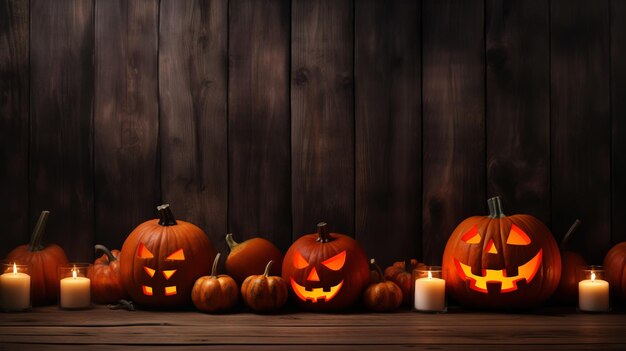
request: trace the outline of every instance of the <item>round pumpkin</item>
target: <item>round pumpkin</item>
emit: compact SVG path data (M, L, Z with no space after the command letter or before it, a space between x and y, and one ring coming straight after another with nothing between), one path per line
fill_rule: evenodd
M573 234L581 223L580 220L576 220L563 238L560 245L560 250L562 266L560 281L556 291L554 295L558 302L569 303L573 303L577 302L578 296L578 272L582 267L587 266L587 262L580 253L567 250L568 244Z
M59 288L59 280L57 277L57 267L62 264L67 264L68 260L64 250L59 246L55 244L44 245L42 242L48 218L50 211L42 211L34 230L31 236L29 244L19 246L7 254L7 261L29 266L29 274L31 278L31 300L33 305L37 305L56 304Z
M239 294L239 290L237 284L233 278L227 275L217 275L217 268L221 254L218 253L214 260L210 276L204 276L199 278L194 284L191 297L193 303L197 309L206 312L216 312L226 310L235 306L238 300Z
M359 299L370 278L368 258L357 241L346 235L335 233L329 233L327 223L318 223L318 233L304 235L294 242L286 253L283 263L282 272L283 278L289 285L292 296L302 308L318 311L346 309Z
M558 246L550 231L541 221L530 215L520 215L506 216L503 212L500 198L496 197L488 200L490 216L477 216L468 218L459 224L449 238L443 255L443 274L449 294L457 301L465 306L486 308L525 308L539 305L549 298L558 286L561 272L561 260Z
M270 312L278 310L286 303L288 295L288 287L284 280L279 276L270 276L269 273L274 261L269 261L262 275L253 275L246 278L243 283L241 289L241 294L245 304L254 311L259 312Z
M366 289L363 295L363 301L366 308L378 312L387 312L395 310L403 303L403 292L397 284L390 280L386 280L381 269L373 258L370 262L371 266L371 270L377 271L382 278L380 281L370 284Z
M385 278L397 284L403 292L403 303L406 305L412 305L413 301L415 285L412 275L414 269L425 267L425 264L419 262L415 259L407 259L404 261L394 262L393 265L386 268L384 274Z
M272 266L271 275L281 275L280 271L282 264L283 256L279 249L268 240L258 237L249 239L238 244L233 238L233 234L227 234L225 239L230 249L230 251L225 264L226 272L231 276L240 284L250 275L259 275L263 273L266 263L271 260L277 263Z
M626 242L621 242L612 247L605 256L603 264L605 269L605 278L609 283L611 291L612 297L619 302L626 300Z
M160 219L150 220L141 224L132 231L123 244L120 261L122 282L126 290L133 300L140 305L155 308L166 308L185 307L191 305L191 291L196 280L200 277L210 273L210 265L214 258L216 253L209 239L201 229L191 223L175 219L169 205L162 205L157 208Z
M103 252L102 256L94 261L91 285L91 292L93 301L100 304L115 303L122 299L127 299L127 294L121 281L119 260L120 250L110 250L102 245L95 245L96 253Z

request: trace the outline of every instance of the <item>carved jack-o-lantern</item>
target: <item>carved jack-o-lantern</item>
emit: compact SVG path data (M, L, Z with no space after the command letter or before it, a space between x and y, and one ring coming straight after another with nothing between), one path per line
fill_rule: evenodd
M366 255L358 243L353 239L345 235L334 233L329 233L326 223L319 223L318 228L318 233L305 235L295 241L287 252L283 261L283 278L289 284L292 294L302 307L314 310L329 310L346 308L359 298L362 291L369 282L369 265Z
M196 279L209 273L211 261L215 258L215 251L209 240L202 230L193 224L175 219L168 205L163 205L158 207L160 219L147 221L138 226L127 238L122 249L120 266L123 284L132 299L140 305L160 308L175 307L182 307L191 303L191 291Z
M558 247L551 233L541 221L529 215L521 215L507 216L503 213L499 196L488 200L490 215L485 217L479 216L469 218L459 224L448 240L443 256L443 272L448 292L459 302L468 306L495 308L518 308L536 306L549 298L558 285L561 271L561 261Z

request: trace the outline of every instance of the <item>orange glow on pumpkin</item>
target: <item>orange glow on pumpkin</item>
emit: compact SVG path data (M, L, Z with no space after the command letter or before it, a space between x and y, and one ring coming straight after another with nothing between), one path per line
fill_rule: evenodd
M167 256L166 260L185 260L184 252L182 248Z
M154 256L146 247L142 242L141 244L139 244L137 251L137 256L141 258L148 259L153 258Z
M177 291L176 290L176 286L167 286L169 287L165 287L165 295L167 296L171 296L176 295Z
M531 243L531 239L529 237L523 230L516 226L517 225L512 224L509 236L507 240L507 244L512 245L528 245Z
M171 277L176 271L177 270L165 270L162 272L166 280L169 280Z

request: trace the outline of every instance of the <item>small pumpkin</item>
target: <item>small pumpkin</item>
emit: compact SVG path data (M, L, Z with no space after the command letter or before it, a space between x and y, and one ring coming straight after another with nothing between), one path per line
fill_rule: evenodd
M371 269L377 271L382 278L382 280L378 282L370 284L366 289L363 296L363 301L366 308L378 312L387 312L395 310L403 303L403 292L399 286L392 281L385 279L381 268L372 258L370 262L371 266Z
M402 291L403 295L403 303L406 305L413 305L414 290L415 288L413 277L413 270L416 269L425 267L425 264L419 262L415 259L406 259L405 261L395 262L390 266L385 269L384 276L388 280L392 281L398 285Z
M92 279L91 283L92 299L97 303L102 304L113 303L123 299L127 299L127 294L121 281L119 261L120 251L115 249L111 251L103 245L95 245L95 249L96 253L103 252L103 255L95 260L93 267Z
M559 283L561 271L561 260L558 246L549 229L540 221L532 216L523 214L507 216L503 212L500 197L495 197L488 200L490 215L470 217L459 224L449 238L443 256L443 275L446 282L446 290L458 302L466 306L488 308L525 308L537 306L545 301L553 294Z
M236 305L239 295L239 290L237 284L233 278L227 275L217 275L217 268L221 254L218 252L214 260L210 276L205 276L198 278L193 287L191 296L194 306L199 310L206 312L216 312L230 309Z
M210 274L210 265L216 254L211 242L203 231L194 224L180 220L176 220L168 204L157 207L159 218L142 223L131 232L123 244L120 260L122 283L134 302L147 307L160 308L166 308L185 307L191 305L191 291L196 281L199 277Z
M283 255L277 247L269 241L263 238L258 237L252 238L238 244L234 239L233 235L229 233L225 239L230 249L230 251L225 264L226 272L231 276L240 284L250 275L258 275L263 273L266 263L271 260L277 263L272 266L271 275L281 275L281 268L283 259Z
M294 242L285 255L282 271L283 279L288 282L293 297L302 308L318 311L329 310L338 310L348 308L359 299L370 278L368 257L356 240L346 235L337 233L329 233L328 225L322 222L317 225L317 233L304 235Z
M576 220L565 235L560 244L560 251L562 263L562 267L560 281L556 291L555 296L559 302L572 303L576 302L578 298L578 272L581 267L587 266L587 262L579 252L567 251L568 244L573 234L579 226L581 222L580 220Z
M622 304L626 298L626 242L620 242L610 249L604 259L603 263L605 270L605 278L609 283L611 291L612 297Z
M269 261L262 275L253 275L246 278L241 287L241 295L246 305L253 310L257 312L271 312L279 309L286 304L288 293L287 283L279 276L270 276L270 270L275 261Z
M7 254L7 261L29 266L29 274L31 278L31 300L34 305L40 305L53 304L57 303L57 299L59 288L59 280L57 277L57 266L68 263L67 256L62 248L55 244L44 245L42 242L49 214L49 211L42 211L35 227L32 233L29 244L19 246Z

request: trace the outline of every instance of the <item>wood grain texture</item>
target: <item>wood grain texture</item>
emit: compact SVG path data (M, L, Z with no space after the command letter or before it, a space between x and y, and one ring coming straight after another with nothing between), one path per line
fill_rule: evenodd
M157 163L158 155L158 108L157 79L158 1L97 0L95 4L95 66L94 131L94 153L95 171L94 175L95 203L95 242L114 248L121 248L126 237L137 225L150 218L155 218L155 207L159 205L160 195L160 186Z
M192 222L204 230L217 248L224 252L225 244L223 239L227 229L227 193L228 189L227 138L227 17L228 9L226 0L201 1L197 0L161 0L160 18L159 75L161 165L162 191L163 201L171 204L177 218Z
M486 213L485 184L485 150L484 57L483 2L479 0L469 1L447 0L424 0L423 5L423 86L423 237L424 259L426 263L439 265L447 239L459 222L467 217Z
M354 236L354 206L355 202L354 163L353 26L353 3L349 0L293 0L292 7L291 110L292 114L292 178L293 238L316 231L315 225L320 221L328 222L331 231Z
M553 0L551 6L551 172L552 198L552 229L557 238L561 237L576 218L581 219L582 224L573 243L587 258L590 263L600 263L608 250L611 242L610 223L610 154L609 69L609 16L608 1L597 1L591 2L580 0L573 1Z
M3 242L0 246L0 257L4 257L12 249L17 246L28 242L29 232L29 181L28 157L29 143L29 76L30 72L29 59L29 22L30 4L28 0L1 0L0 5L0 187L0 198L9 205L0 214L0 221L5 224Z
M51 210L45 241L59 244L65 250L70 261L87 261L93 259L94 229L93 175L93 116L92 112L94 71L93 63L94 43L93 2L89 0L31 0L31 85L30 198L31 228L35 223L37 215L41 210Z
M549 225L550 218L550 189L550 112L549 89L550 84L549 49L549 3L545 0L520 1L488 0L486 4L486 57L487 63L486 100L487 182L488 197L501 195L508 214L524 213L533 215Z
M611 25L611 54L611 93L612 149L611 156L612 172L611 176L612 188L612 212L611 216L612 222L612 245L626 240L626 223L622 217L626 212L626 151L626 104L626 21L622 20L626 17L626 0L611 0L610 5L611 17L610 21Z
M229 125L228 129L229 159L229 231L234 233L237 241L258 235L267 238L285 252L291 243L291 196L289 75L290 41L290 2L285 0L260 1L250 0L230 0L229 31Z
M421 257L421 148L421 90L420 68L421 11L420 2L410 0L391 1L369 0L355 2L355 51L356 165L356 228L357 238L370 257L375 257L383 267L406 257Z

